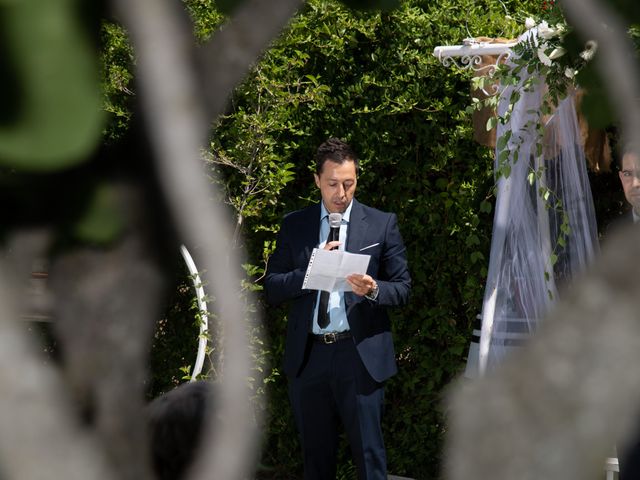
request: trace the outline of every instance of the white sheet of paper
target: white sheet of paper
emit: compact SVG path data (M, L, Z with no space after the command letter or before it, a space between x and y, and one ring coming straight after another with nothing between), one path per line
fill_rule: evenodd
M353 291L346 279L349 274L359 274L364 275L367 270L370 259L370 255L360 254L356 254L344 251L333 250L333 251L315 248L313 252L305 276L305 278L302 289L324 290L329 292L334 291Z

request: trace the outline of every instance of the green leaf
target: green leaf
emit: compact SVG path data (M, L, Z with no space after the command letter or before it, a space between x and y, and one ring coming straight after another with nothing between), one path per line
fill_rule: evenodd
M509 159L510 151L508 150L501 150L499 153L499 158L498 156L499 164L505 164L507 163Z
M564 236L560 236L557 242L559 246L563 248L566 247L566 241Z
M96 186L82 216L75 226L74 231L76 237L81 241L86 243L103 245L112 242L121 234L124 229L125 223L122 212L119 207L118 192L114 186L102 183Z
M17 108L14 115L0 124L0 164L28 170L52 170L64 168L82 162L100 141L103 119L96 58L91 41L79 19L78 2L70 0L24 0L3 4L0 22L6 55L0 57L0 70L14 77L19 89L0 92L4 97L15 96Z
M530 172L527 177L528 183L532 186L536 179L536 177L534 172Z
M470 258L472 264L483 261L484 259L484 255L481 253L483 252L475 251L471 253Z
M504 150L507 146L509 139L509 135L504 134L498 139L497 144L497 148L499 151ZM509 132L511 131L506 131Z
M483 213L490 213L492 210L492 204L489 202L485 200L483 200L480 204L480 211Z
M469 247L480 244L480 241L477 235L473 234L472 234L468 236L466 240L466 246Z

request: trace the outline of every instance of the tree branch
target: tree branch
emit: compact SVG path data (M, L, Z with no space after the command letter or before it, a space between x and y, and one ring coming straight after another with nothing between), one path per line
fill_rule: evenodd
M473 478L545 480L552 479L581 480L601 478L604 462L615 444L624 446L623 440L636 429L640 391L640 376L628 374L640 361L638 312L640 308L640 279L637 275L637 259L640 254L640 230L632 229L615 238L610 238L599 260L588 275L576 281L526 346L514 352L494 371L472 383L456 382L449 393L451 408L446 451L446 479L457 480Z
M194 471L194 478L238 479L245 478L252 467L258 435L254 432L256 413L251 408L247 383L251 373L245 326L247 313L240 301L240 261L235 250L228 248L232 240L229 212L209 200L210 194L199 152L210 120L220 113L230 91L242 77L256 57L280 30L299 2L290 0L283 1L257 0L246 3L231 24L211 40L205 48L206 82L209 99L209 115L202 110L196 78L188 61L193 40L187 30L172 13L166 0L114 0L131 35L137 54L138 75L141 84L140 95L156 158L161 185L166 196L175 222L186 245L198 245L203 258L206 282L214 292L223 330L225 363L219 391L219 418L224 418L224 422L210 426L203 449L208 454L201 457Z
M72 480L83 480L90 478L97 480L107 480L116 478L102 455L97 438L79 424L66 384L57 369L44 361L27 334L26 325L18 320L18 304L21 309L25 305L22 287L31 273L30 268L33 260L43 254L43 249L47 244L47 233L19 232L15 235L19 240L20 248L0 259L0 383L3 387L0 402L0 465L3 479L37 479L56 478Z
M200 55L204 69L203 84L210 118L217 118L223 111L233 89L241 83L244 77L259 56L278 35L305 0L246 0L235 16L201 48Z

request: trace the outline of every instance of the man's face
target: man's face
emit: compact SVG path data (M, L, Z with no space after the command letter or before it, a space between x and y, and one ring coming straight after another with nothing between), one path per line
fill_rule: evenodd
M329 213L342 213L346 210L353 198L356 188L357 181L356 174L356 167L354 162L348 160L340 164L327 159L323 165L322 171L318 174L314 174L316 184L320 190L324 206Z
M640 155L633 153L627 153L623 155L622 164L622 169L619 173L620 178L626 199L632 206L635 211L640 214Z

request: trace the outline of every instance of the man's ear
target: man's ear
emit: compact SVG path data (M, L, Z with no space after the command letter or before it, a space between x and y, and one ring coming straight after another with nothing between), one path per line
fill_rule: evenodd
M314 172L314 177L315 183L318 188L320 188L320 180L319 176L315 173Z

